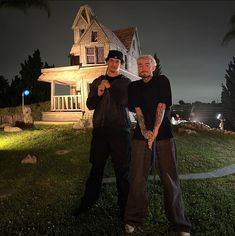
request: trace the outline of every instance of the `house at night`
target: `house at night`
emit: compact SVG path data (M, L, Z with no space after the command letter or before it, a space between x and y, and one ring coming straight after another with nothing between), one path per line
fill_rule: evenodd
M41 81L51 83L51 112L44 112L42 118L43 121L77 121L82 118L88 118L92 116L92 112L86 107L86 101L89 91L90 85L94 79L101 75L106 73L107 67L105 61L109 50L121 50L124 56L125 64L120 68L120 73L125 75L132 80L139 79L137 72L136 58L141 54L140 45L136 26L113 31L108 28L99 22L92 10L87 4L80 7L72 26L74 37L74 41L70 53L70 66L59 67L40 70L42 73L38 80ZM55 88L56 83L57 84L69 87L69 94L65 95L56 95Z

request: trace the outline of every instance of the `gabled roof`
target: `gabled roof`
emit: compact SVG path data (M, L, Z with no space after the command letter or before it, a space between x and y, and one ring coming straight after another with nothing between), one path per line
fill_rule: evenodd
M131 27L123 29L113 31L114 33L124 45L127 49L128 51L131 47L131 46L134 34L136 30L136 27Z
M88 24L90 24L92 20L95 16L95 15L92 10L88 5L84 5L80 7L78 12L73 23L72 28L73 29L75 28L79 19L81 18Z
M81 37L78 43L81 41L82 41L83 37L85 37L85 36L89 30L92 26L92 25L96 23L101 29L104 33L109 41L116 44L117 46L121 48L126 49L125 45L121 42L119 38L110 30L105 26L98 21L97 18L93 18L93 19L90 25L83 35Z

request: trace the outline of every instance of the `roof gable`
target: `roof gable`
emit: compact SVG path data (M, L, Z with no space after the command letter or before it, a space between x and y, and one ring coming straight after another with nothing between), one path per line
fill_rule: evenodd
M96 18L94 18L89 27L82 36L79 41L80 44L82 41L90 31L91 28L96 24L105 35L108 41L114 43L121 48L126 49L125 45L124 45L114 33L105 26L100 23Z
M80 7L78 12L73 23L72 28L73 29L77 26L80 19L82 18L84 22L85 21L88 24L90 24L93 19L95 16L95 15L92 10L88 5L84 5Z

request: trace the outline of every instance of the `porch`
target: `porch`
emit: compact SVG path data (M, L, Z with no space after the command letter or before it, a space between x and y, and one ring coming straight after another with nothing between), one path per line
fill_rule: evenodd
M82 96L80 95L62 95L58 96L52 96L51 99L51 112L43 112L42 115L42 121L51 122L53 121L58 122L76 122L83 118L85 113L85 109L83 104L82 101Z
M65 95L61 96L61 95L59 96L52 96L51 103L51 111L83 111L85 110L82 103L82 96L80 95Z

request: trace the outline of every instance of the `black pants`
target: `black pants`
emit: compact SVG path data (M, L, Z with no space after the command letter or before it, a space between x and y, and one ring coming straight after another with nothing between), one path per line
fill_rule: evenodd
M89 176L86 183L84 195L81 200L81 205L90 207L97 201L100 195L101 189L104 170L108 157L111 156L114 168L116 179L116 184L118 195L118 204L121 209L124 209L126 204L128 195L129 187L129 177L130 155L131 145L130 136L130 132L121 129L107 128L97 128L93 130L90 154L90 161L92 165Z
M157 169L159 170L159 174L164 191L164 202L166 215L172 226L175 231L181 231L190 232L191 224L185 213L180 185L177 172L176 163L176 153L174 139L167 139L165 140L157 141L156 150L157 157L156 160ZM126 223L135 224L143 223L147 215L148 204L147 183L148 175L151 163L151 151L147 147L147 142L143 140L133 140L132 147L130 178L130 189L124 219Z

